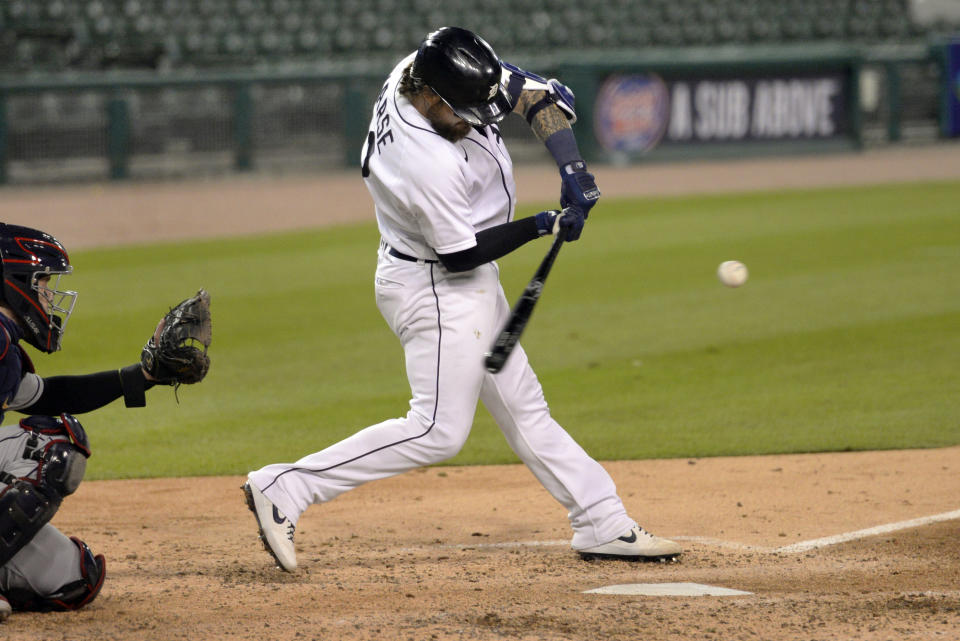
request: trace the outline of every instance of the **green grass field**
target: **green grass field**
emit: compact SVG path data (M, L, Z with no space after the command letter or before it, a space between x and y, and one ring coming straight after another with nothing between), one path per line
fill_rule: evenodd
M960 343L960 182L604 202L592 213L582 240L564 248L523 342L557 418L598 460L945 446L960 443L960 397L957 380ZM121 402L80 417L94 443L88 478L238 474L271 462L292 461L380 420L406 413L408 397L400 347L375 309L372 280L379 234L373 224L258 238L74 252L75 275L67 282L81 294L60 354L33 356L41 375L85 373L130 364L166 308L203 286L210 290L215 324L211 373L203 384L179 389L179 405L169 387L148 391L148 408L127 410ZM517 460L482 407L467 446L451 463L503 463ZM508 298L515 299L548 247L540 240L501 261ZM715 267L725 259L740 259L750 267L750 281L740 289L725 289L715 278ZM536 205L520 209L520 216L538 211Z

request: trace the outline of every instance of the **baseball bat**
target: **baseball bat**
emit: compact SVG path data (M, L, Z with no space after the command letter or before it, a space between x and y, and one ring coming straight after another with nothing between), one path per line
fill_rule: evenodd
M566 238L567 228L560 228L557 233L548 252L513 308L507 321L494 342L490 350L485 356L484 364L487 370L492 373L498 373L502 368L513 351L528 323L536 305L542 293L545 282L562 245Z

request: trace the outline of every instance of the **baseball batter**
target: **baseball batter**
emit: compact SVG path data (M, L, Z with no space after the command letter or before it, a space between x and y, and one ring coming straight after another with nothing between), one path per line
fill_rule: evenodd
M549 492L566 508L573 531L572 547L586 558L665 559L680 555L680 545L647 533L628 515L607 472L582 449L552 417L539 382L519 346L498 375L483 369L484 355L511 311L494 261L531 240L566 227L568 240L578 240L588 213L601 194L580 155L569 123L574 117L572 93L556 80L548 80L501 62L487 42L465 29L449 27L430 33L415 52L399 62L385 82L374 105L368 136L361 155L362 172L372 197L381 238L375 280L376 306L403 346L412 398L406 416L384 421L294 463L272 464L250 473L243 488L266 547L283 570L295 571L297 564L293 538L298 517L312 504L326 502L364 483L449 459L462 448L470 431L479 399L488 408L513 450ZM560 167L562 211L547 211L515 221L516 190L511 161L496 123L513 111L526 119Z
M30 415L16 424L0 427L0 622L15 610L77 610L97 597L106 576L104 555L95 555L81 539L66 536L49 523L65 497L73 493L81 483L92 448L83 427L71 413L89 412L122 397L128 407L145 406L145 391L157 383L198 382L209 364L206 355L172 348L173 358L198 359L199 369L194 372L187 362L172 362L162 339L194 325L172 311L164 317L145 347L139 363L116 370L77 376L39 377L20 339L48 354L57 351L76 300L76 292L59 289L59 280L73 270L66 250L54 237L35 229L0 223L0 404L0 420L8 409ZM175 310L195 310L195 306L180 304Z

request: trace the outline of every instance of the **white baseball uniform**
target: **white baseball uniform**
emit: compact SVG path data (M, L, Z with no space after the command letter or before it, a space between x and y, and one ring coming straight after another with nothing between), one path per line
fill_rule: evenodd
M552 418L540 384L519 345L499 374L490 374L483 366L484 355L511 311L499 281L497 264L487 263L467 272L451 273L437 261L437 256L473 248L477 232L512 220L516 201L512 162L495 125L477 128L461 141L453 144L434 131L425 117L396 89L403 69L414 59L412 54L395 67L376 102L367 145L363 149L366 183L373 198L381 239L375 282L377 307L402 344L412 396L407 414L369 427L344 440L291 464L273 464L251 473L249 478L293 524L311 504L326 502L359 485L446 460L459 452L470 433L479 398L491 413L513 450L546 488L566 508L574 533L571 545L577 550L600 545L617 538L636 524L627 514L610 477ZM396 257L391 248L407 258Z

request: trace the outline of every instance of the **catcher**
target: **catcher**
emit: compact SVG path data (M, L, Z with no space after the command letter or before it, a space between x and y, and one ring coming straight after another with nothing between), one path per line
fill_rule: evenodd
M7 409L29 415L16 424L0 427L0 622L14 610L76 610L91 602L101 590L106 572L104 555L96 555L77 537L67 537L49 523L64 498L76 490L83 477L92 449L84 429L74 415L92 411L122 397L127 407L145 407L145 391L158 384L175 385L200 382L210 368L207 351L212 337L208 295L203 289L165 314L142 350L140 362L120 369L84 375L40 377L20 342L21 338L38 350L49 353L59 350L66 325L75 305L77 293L60 289L60 278L73 270L65 249L52 235L30 228L0 223L0 401L0 419Z

